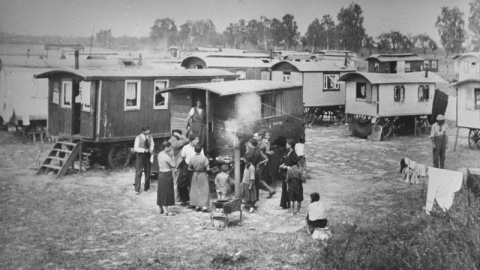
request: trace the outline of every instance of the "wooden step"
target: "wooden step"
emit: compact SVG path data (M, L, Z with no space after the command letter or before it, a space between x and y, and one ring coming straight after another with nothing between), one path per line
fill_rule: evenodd
M71 150L63 149L58 149L54 148L50 150L53 152L58 152L69 153L73 152Z
M63 141L58 141L57 144L67 145L71 146L75 146L78 144L76 143L69 142Z
M63 167L60 166L51 165L47 164L43 164L41 167L49 168L59 170Z
M64 158L55 156L50 156L46 157L46 159L57 160L62 161L66 161L67 159L67 157Z

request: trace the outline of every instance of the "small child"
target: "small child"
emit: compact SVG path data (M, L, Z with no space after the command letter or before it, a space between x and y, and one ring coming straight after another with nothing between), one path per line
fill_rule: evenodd
M246 164L242 181L242 197L245 202L246 200L245 208L249 209L249 212L252 213L254 212L255 203L257 200L256 194L255 175L255 166L248 161Z
M217 199L222 200L220 199L225 199L228 194L230 190L230 184L231 180L229 175L227 174L228 170L229 170L228 165L225 164L221 166L221 172L216 176L215 181L216 191L217 195Z

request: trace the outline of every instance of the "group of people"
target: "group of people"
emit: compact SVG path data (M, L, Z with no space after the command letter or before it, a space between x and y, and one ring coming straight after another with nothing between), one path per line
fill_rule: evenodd
M142 172L145 172L145 180L144 191L150 191L150 181L151 163L156 162L158 166L157 204L161 213L170 216L175 215L170 206L178 204L192 208L198 211L209 212L210 194L208 175L210 171L209 159L204 154L202 145L198 143L201 137L192 133L186 139L181 130L173 130L171 138L161 144L162 151L154 155L155 144L151 136L149 126L143 126L141 134L136 137L134 145L136 156L135 191L137 195L141 193L141 180ZM274 152L271 148L269 139L271 134L265 130L261 130L253 135L246 145L245 153L242 159L244 166L243 175L241 179L241 196L248 210L254 213L259 196L260 189L268 192L267 198L272 198L277 192L266 183L270 180L277 178L271 173L277 170L282 182L282 192L280 200L280 207L288 209L293 216L300 211L303 199L303 184L306 180L306 165L304 151L304 140L297 142L290 139L286 141L286 152L282 146L283 154L280 165L273 169L272 156ZM224 163L215 178L215 187L218 199L226 199L230 194L233 184L230 175L231 168ZM321 210L308 210L307 222L311 217L324 219L324 215L318 215ZM312 203L317 201L315 195L312 199ZM311 211L317 213L312 215Z

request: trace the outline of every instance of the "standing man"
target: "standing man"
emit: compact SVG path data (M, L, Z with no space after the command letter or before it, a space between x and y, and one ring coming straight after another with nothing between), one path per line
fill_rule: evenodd
M271 198L275 193L275 191L265 183L262 179L262 172L265 165L268 161L268 157L258 148L258 141L253 137L249 142L244 158L250 161L255 168L255 176L256 194L257 200L259 197L259 189L265 190L269 192L268 198Z
M268 161L261 169L260 177L261 178L257 179L256 185L257 189L261 189L265 191L269 192L269 197L268 195L267 199L273 198L272 197L276 192L265 182L270 178L270 174L271 158L273 153L270 149L270 142L268 141L270 133L268 133L265 129L261 129L258 133L254 133L253 138L257 140L258 144L257 148L261 150L267 157ZM268 135L268 138L265 137Z
M190 160L192 157L196 155L195 148L199 141L198 136L193 134L189 134L189 144L185 145L182 149L180 155L182 159L181 164L177 165L179 170L179 174L177 182L177 188L183 205L187 205L190 200L189 192L191 184L191 179L194 171L189 170ZM199 153L204 156L203 150Z
M140 194L141 185L141 181L142 171L144 172L145 178L144 191L148 192L150 188L150 171L151 167L150 160L150 156L154 149L154 143L153 138L149 135L150 131L149 126L143 126L141 129L142 133L135 138L134 147L134 151L136 152L135 169L136 167L135 180L135 187L136 195Z
M178 167L182 160L180 153L183 147L189 143L189 141L186 137L182 135L182 131L177 129L173 130L172 131L172 136L169 140L168 142L170 142L172 150L172 158L176 165ZM175 201L176 203L180 203L183 201L181 201L177 186L178 182L178 178L179 174L178 170L174 170L173 173L174 185L174 189Z
M431 138L433 150L433 166L436 168L444 169L445 153L446 149L448 149L448 127L445 123L445 117L441 114L436 117L437 122L432 125L431 130Z

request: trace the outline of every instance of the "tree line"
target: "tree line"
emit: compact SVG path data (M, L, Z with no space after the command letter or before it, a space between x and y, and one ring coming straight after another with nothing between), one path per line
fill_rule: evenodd
M336 17L336 23L332 16L328 14L319 19L312 20L303 36L298 30L298 26L293 15L287 13L280 19L262 16L257 19L248 20L241 19L237 22L230 23L220 34L211 20L189 20L178 26L172 18L162 18L156 19L150 29L149 36L140 38L123 36L115 37L110 29L102 29L95 34L94 40L96 46L133 49L151 45L158 48L165 49L171 46L176 46L188 51L198 47L224 47L251 50L266 50L275 49L298 50L314 52L322 49L333 50L348 50L356 52L366 50L370 55L374 52L409 52L415 49L423 50L424 55L430 50L434 55L439 46L428 34L405 34L398 31L391 31L382 33L375 37L367 35L363 24L364 18L361 6L353 2L347 7L342 7ZM473 0L470 4L470 17L468 17L468 27L473 33L472 37L467 35L466 26L463 13L456 7L442 7L435 23L436 28L440 36L440 42L447 53L460 53L466 49L473 50L480 50L480 0ZM0 42L9 43L15 40L30 41L39 41L39 37L10 35L5 33L0 33ZM81 40L83 44L90 44L89 38L77 38L69 37L70 40ZM48 36L49 41L56 37Z

